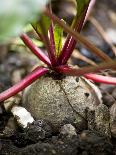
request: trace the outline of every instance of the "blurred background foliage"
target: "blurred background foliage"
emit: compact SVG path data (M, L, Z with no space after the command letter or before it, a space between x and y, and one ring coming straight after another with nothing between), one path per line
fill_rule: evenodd
M5 0L1 0L0 3L0 36L0 42L8 40L11 36L15 36L20 34L21 33L23 28L26 24L34 19L43 9L44 8L47 1L47 0L28 0L9 0L11 1Z

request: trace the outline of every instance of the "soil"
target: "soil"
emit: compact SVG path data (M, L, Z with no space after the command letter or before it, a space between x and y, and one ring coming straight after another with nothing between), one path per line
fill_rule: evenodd
M76 125L72 123L72 124L67 120L59 127L59 131L55 132L52 127L50 123L43 120L37 120L32 124L28 124L27 128L23 129L18 126L15 121L11 113L6 111L2 105L0 108L0 155L47 155L100 155L116 155L116 138L112 136L111 138L103 136L101 133L94 131L90 130L89 131L85 121L82 126ZM23 48L21 52L17 50L20 50L15 48L14 52L8 49L9 52L4 57L4 61L0 60L0 92L7 89L13 84L17 82L21 79L31 70L33 66L39 63L40 64L36 58ZM103 103L110 109L112 105L116 104L116 87L112 85L97 84L101 91L103 96ZM95 44L106 52L112 57L114 57L110 48L101 38L102 42L98 45L99 36L94 31L88 24L83 32L89 39L91 36L95 36ZM109 8L109 1L100 0L102 1L96 4L96 10L94 10L94 14L99 20L103 24L102 18L104 17L103 8ZM107 70L105 74L109 74L116 77L116 71ZM110 9L114 12L115 1L112 0L110 3ZM86 63L79 61L73 60L73 64L86 65ZM98 61L96 57L88 54L87 51L85 55L94 60L94 61ZM105 30L107 28L106 25L113 28L112 24L109 25L108 21L104 19ZM98 8L100 8L99 12L101 13L99 17L97 16L98 10L96 14L95 13ZM83 47L76 47L79 48ZM24 54L25 51L25 56Z

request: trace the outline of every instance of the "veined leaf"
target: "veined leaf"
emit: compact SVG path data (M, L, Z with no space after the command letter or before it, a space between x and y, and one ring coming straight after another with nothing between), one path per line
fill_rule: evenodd
M60 57L59 56L61 52L62 46L62 44L63 30L60 26L56 24L54 27L54 37L55 47L56 53L56 57Z
M42 35L42 31L41 28L40 23L41 21L44 26L45 31L48 32L48 30L50 26L51 22L49 18L50 17L48 17L44 15L42 15L39 21L33 22L32 25L37 33L41 35Z
M77 15L78 17L82 14L84 10L86 5L88 4L90 0L76 0L77 6Z
M10 38L10 37L19 35L22 31L23 27L29 22L32 22L37 15L43 10L48 0L0 0L0 33L0 41L4 41Z

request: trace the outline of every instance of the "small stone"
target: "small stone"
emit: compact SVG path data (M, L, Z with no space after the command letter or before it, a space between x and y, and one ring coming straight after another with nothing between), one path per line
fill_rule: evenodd
M115 88L112 93L112 95L116 100L116 88Z
M111 118L110 123L110 127L112 136L116 138L116 103L115 103L111 106L110 111L110 120Z
M115 101L115 100L111 94L107 93L103 93L103 103L107 106L109 107L112 106Z
M12 107L11 112L17 121L18 125L23 128L27 127L28 123L32 123L34 120L35 119L31 116L30 112L27 111L24 107L18 106L16 106L16 105Z
M76 130L71 124L67 124L63 126L62 125L60 132L60 134L66 136L70 137L75 136L77 135Z
M115 87L114 85L101 84L100 85L100 89L104 92L112 93L112 92Z

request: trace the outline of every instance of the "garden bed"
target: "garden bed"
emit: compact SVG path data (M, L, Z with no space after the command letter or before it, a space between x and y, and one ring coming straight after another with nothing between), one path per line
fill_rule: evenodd
M35 120L32 124L28 124L27 128L21 128L17 123L15 119L12 114L8 110L7 113L2 105L0 108L0 155L13 155L17 154L22 155L28 154L29 155L64 155L108 155L116 154L116 125L113 129L114 135L112 134L109 136L95 130L90 130L88 127L87 120L80 124L78 123L76 124L70 120L66 119L60 124L57 130L55 130L50 122L45 120L39 119ZM0 59L0 92L10 87L11 85L16 83L22 79L35 65L40 64L41 66L41 62L31 55L29 51L23 47L17 48L18 47L13 45L7 47L8 52ZM116 6L115 2L111 1L109 10L109 1L102 0L101 2L97 2L95 9L93 12L95 18L100 22L102 27L107 31L110 27L113 31L116 24L116 21L113 20L114 6ZM82 33L88 37L92 41L105 52L113 58L114 54L111 47L103 39L98 33L95 28L91 24L91 20L85 28ZM109 112L113 105L114 112L116 116L116 86L96 83L100 90L102 95L103 104L107 106ZM82 46L78 45L77 49L81 51L82 54L94 61L99 62L95 56L89 54L89 52ZM79 60L73 55L71 62L76 65L80 65L81 66L88 64ZM116 70L109 70L102 72L102 74L116 77ZM104 17L104 13L108 8L110 16L114 22L109 22L107 18L109 18L108 15ZM20 101L20 105L22 105L22 94L18 94ZM113 45L116 45L116 43L113 42ZM98 15L100 11L100 16Z

